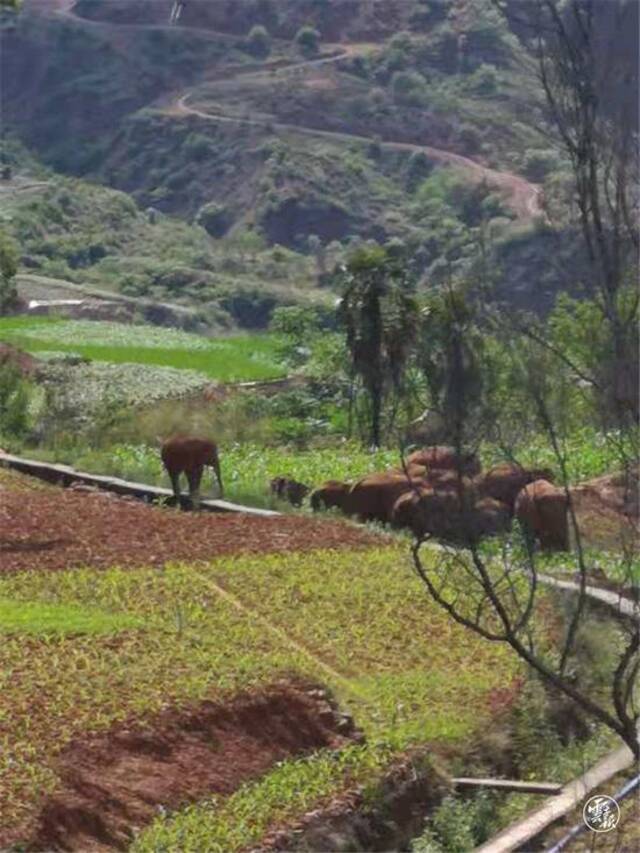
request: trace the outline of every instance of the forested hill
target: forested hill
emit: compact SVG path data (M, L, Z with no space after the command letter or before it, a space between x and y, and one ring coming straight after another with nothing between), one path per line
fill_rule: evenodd
M209 307L225 323L260 326L276 304L298 302L320 304L328 300L327 275L358 240L393 241L406 247L425 286L456 276L477 277L478 246L491 247L491 283L496 299L546 312L560 289L580 290L584 262L578 238L569 223L571 188L568 164L550 128L532 63L521 47L517 3L507 4L512 18L500 15L492 0L248 0L229 2L188 1L172 26L170 0L25 0L19 13L2 13L2 112L5 124L4 160L12 165L15 186L4 186L11 231L20 244L24 266L41 273ZM602 50L611 49L619 30L603 4ZM20 183L36 173L43 177L41 189L20 193ZM635 81L619 78L612 85L623 101ZM103 186L126 194L106 196Z

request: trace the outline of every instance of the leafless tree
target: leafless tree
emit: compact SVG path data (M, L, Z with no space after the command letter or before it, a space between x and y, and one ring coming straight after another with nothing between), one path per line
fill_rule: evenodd
M627 296L636 286L640 240L638 226L639 199L638 166L638 2L630 0L492 0L519 36L526 50L533 56L546 103L550 129L555 132L571 163L578 215L590 263L591 281L604 321L611 331L611 358L586 377L606 398L606 404L617 423L637 422L639 409L638 340L638 295Z
M634 692L640 667L640 605L634 615L617 615L614 622L617 639L616 660L609 674L608 686L609 696L594 695L590 685L582 684L574 673L579 634L588 621L589 596L587 590L591 565L583 546L583 531L579 523L575 490L569 486L570 472L552 394L558 383L557 376L549 383L549 357L546 349L525 340L525 344L515 342L508 357L516 360L522 387L521 406L547 437L555 458L560 488L564 491L573 546L563 562L563 569L574 569L577 581L560 624L551 618L555 628L548 632L550 595L547 585L552 580L541 571L539 555L531 541L516 528L513 536L494 541L500 545L489 548L480 545L474 536L463 538L456 548L442 544L425 558L423 548L430 536L417 536L412 548L413 565L432 599L457 622L489 641L506 643L550 687L565 695L589 716L620 736L636 756L640 757L637 728L640 711L636 706ZM637 540L624 541L621 537L619 553L627 571L629 590L640 587L631 570L638 559ZM505 445L505 457L517 462L514 447ZM459 524L463 529L467 523L462 517ZM536 349L541 357L537 362Z

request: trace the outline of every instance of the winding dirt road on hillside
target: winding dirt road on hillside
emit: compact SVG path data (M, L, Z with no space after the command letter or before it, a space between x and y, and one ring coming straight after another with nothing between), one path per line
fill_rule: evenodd
M519 175L490 168L468 157L431 146L385 139L380 143L389 150L424 153L429 159L464 170L473 180L482 181L497 189L519 219L525 221L545 216L542 206L542 189ZM253 119L222 111L206 112L190 104L194 94L194 87L174 97L168 105L158 109L166 114L178 117L192 115L204 120L262 127L268 122L273 130L307 135L329 140L370 144L371 137L355 134L324 130L308 126L278 122L267 118ZM267 73L290 74L338 62L370 50L372 45L352 44L330 46L330 54L315 59L298 61L276 60L263 63L257 70L255 65L216 68L211 80L241 76L260 76ZM120 24L83 18L74 12L75 0L27 0L26 8L35 13L67 18L77 24L114 30L175 30L173 26L158 24ZM179 31L196 33L200 36L237 41L237 36L202 28L179 26Z

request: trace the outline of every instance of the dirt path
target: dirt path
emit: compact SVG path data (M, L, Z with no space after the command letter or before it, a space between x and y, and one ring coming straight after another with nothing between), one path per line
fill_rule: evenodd
M479 182L484 181L502 191L508 204L520 219L527 220L544 215L541 205L541 189L515 174L494 170L462 155L425 145L385 140L380 144L390 150L425 153L430 159L464 169ZM219 112L204 112L188 104L193 92L189 91L176 99L177 100L165 111L174 115L194 115L205 120L221 121L261 127L268 121L274 130L298 133L336 141L368 143L372 141L368 136L318 129L310 127L270 121L264 118L258 119L243 118ZM340 57L325 59L324 63L339 61ZM301 64L290 67L300 68Z
M518 218L524 221L545 216L541 204L541 188L518 175L489 168L472 159L456 153L426 145L388 140L383 140L382 145L389 150L421 152L437 162L452 165L464 170L478 182L485 181L499 190ZM331 55L309 60L287 62L280 60L264 63L259 71L253 65L246 69L235 67L221 72L228 77L266 74L271 72L282 73L296 72L337 62L371 49L371 45L353 44L337 45ZM75 0L30 0L26 7L39 13L63 17L82 25L120 30L172 30L177 29L167 24L116 24L104 21L93 21L74 14ZM193 94L193 88L175 97L162 111L173 116L194 115L205 120L221 121L263 127L266 119L259 120L234 116L224 112L205 112L189 105L189 101ZM298 133L336 141L371 143L371 138L367 136L323 130L307 126L268 121L275 130ZM178 26L179 31L196 33L200 36L238 41L237 36L201 28Z

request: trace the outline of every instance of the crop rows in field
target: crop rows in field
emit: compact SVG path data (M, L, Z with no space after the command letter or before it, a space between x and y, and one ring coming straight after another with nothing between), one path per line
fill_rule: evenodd
M161 820L140 837L137 849L150 850L160 846L231 851L257 840L275 820L296 815L350 781L365 781L389 760L390 755L412 743L464 740L489 712L492 691L509 684L516 673L506 650L471 637L434 608L409 570L403 549L387 547L358 553L342 551L222 559L198 569L183 564L156 569L22 573L0 578L0 602L13 613L24 603L21 618L6 622L0 653L0 808L6 816L3 843L12 829L29 820L36 807L36 793L45 794L55 787L54 756L71 738L106 728L115 721L159 710L168 704L221 696L270 681L292 670L329 683L368 735L367 746L349 747L338 761L329 756L288 762L212 808L210 802ZM240 609L220 594L220 587L243 605ZM255 819L245 822L250 803ZM327 667L341 676L332 680Z
M145 325L132 325L98 321L62 320L47 318L0 318L0 339L10 342L36 355L40 352L54 352L78 355L95 361L112 363L149 365L195 371L212 379L223 381L261 380L282 377L286 371L277 360L274 341L266 335L240 336L213 340L178 330Z

